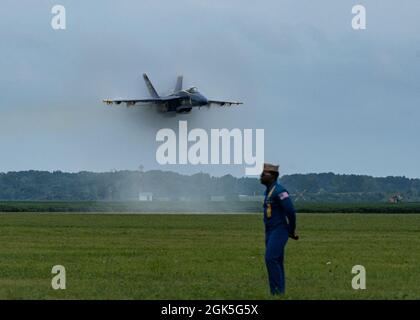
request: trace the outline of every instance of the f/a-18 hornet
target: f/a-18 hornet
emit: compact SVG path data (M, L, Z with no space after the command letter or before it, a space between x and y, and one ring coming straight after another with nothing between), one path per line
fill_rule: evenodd
M172 94L165 96L159 96L152 84L147 75L143 73L143 77L151 97L152 98L140 99L104 99L103 102L107 104L118 104L125 103L127 107L133 106L138 103L151 104L156 105L159 111L164 113L169 112L184 113L188 113L195 107L199 107L215 105L224 106L239 105L243 102L231 101L226 101L212 100L208 99L200 93L196 87L191 87L185 90L182 89L183 76L178 76L175 88Z

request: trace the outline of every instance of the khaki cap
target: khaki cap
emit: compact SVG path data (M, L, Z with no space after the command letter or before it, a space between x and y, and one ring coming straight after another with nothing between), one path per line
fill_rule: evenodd
M264 165L263 170L266 171L279 172L279 165L275 165L267 163L264 163Z

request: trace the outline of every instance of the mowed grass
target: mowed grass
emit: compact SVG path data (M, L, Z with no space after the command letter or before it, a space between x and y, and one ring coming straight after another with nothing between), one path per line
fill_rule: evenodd
M0 214L0 299L272 299L268 292L267 276L264 260L264 233L261 215L251 214L236 215L220 214L203 215L141 214ZM299 214L298 221L299 241L289 240L286 253L287 293L282 299L420 299L420 215ZM63 265L66 269L66 290L53 290L51 286L51 270L54 265ZM366 268L367 290L353 290L351 284L353 275L351 271L354 265L362 265Z

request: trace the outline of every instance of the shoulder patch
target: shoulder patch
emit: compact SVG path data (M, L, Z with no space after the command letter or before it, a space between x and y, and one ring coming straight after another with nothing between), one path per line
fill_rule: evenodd
M280 200L285 200L283 199L289 198L289 196L288 192L284 191L284 192L279 193L279 196Z

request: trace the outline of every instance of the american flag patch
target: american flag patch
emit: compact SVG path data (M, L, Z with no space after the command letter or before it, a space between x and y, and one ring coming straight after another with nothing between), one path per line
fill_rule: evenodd
M288 192L283 192L279 194L279 196L280 200L283 200L289 197L289 196Z

